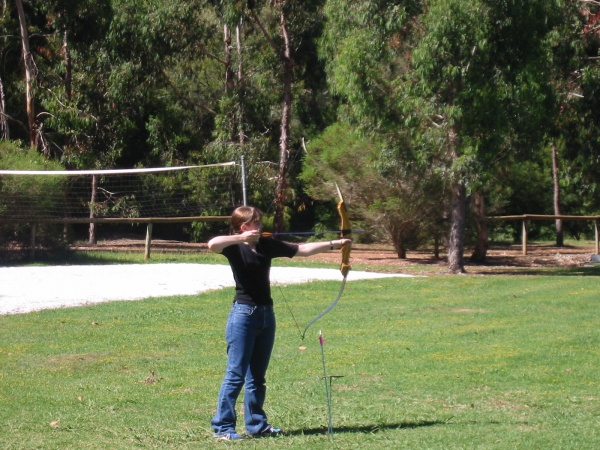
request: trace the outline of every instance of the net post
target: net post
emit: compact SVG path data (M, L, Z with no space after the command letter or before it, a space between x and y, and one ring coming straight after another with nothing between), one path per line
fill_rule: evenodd
M522 255L525 256L527 255L527 251L528 251L527 247L528 239L528 225L527 220L525 217L522 222Z
M599 220L597 217L594 222L595 234L595 254L600 254L600 244L599 239L600 241L599 224Z
M241 168L242 188L243 202L243 206L247 206L247 192L246 185L245 164L245 158L243 154L241 157Z
M91 191L91 195L89 207L89 219L95 219L95 214L94 210L97 198L98 184L98 179L97 175L92 175ZM88 241L89 245L97 245L97 236L95 223L92 220L89 225L88 237Z
M153 225L152 223L148 223L147 228L145 244L145 247L144 260L148 260L150 257L151 249L152 231Z

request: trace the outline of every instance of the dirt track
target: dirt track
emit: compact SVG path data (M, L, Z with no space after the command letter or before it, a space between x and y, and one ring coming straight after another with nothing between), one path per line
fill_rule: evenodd
M99 303L111 301L130 300L181 295L195 295L202 292L234 286L230 266L223 264L168 263L168 264L77 265L6 267L0 267L0 315ZM341 280L341 273L336 269L305 268L291 267L272 267L271 278L274 283L281 285L310 282L316 280ZM354 270L347 276L350 283L354 280L411 276L402 274L382 274Z
M488 251L488 258L486 264L473 264L468 261L468 253L465 257L467 274L495 274L534 271L543 268L578 267L589 261L595 249L592 244L560 247L546 245L530 244L528 248L528 254L523 257L521 245L493 247ZM424 252L408 252L408 258L400 260L391 246L358 244L353 246L351 260L353 267L359 270L414 274L442 274L447 272L447 265L444 254L439 259L435 259L432 253ZM80 246L75 248L84 250L144 251L144 240L118 239L99 243L96 247ZM185 251L207 251L205 243L196 244L175 241L155 240L152 243L152 252ZM312 256L311 259L336 265L340 258L338 252L329 252Z

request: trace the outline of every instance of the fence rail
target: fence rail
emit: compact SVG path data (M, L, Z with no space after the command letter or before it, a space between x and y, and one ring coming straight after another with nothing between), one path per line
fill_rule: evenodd
M133 218L66 218L44 219L27 220L19 219L0 219L0 223L25 223L48 224L65 224L69 223L73 224L106 223L136 224L145 223L177 223L203 221L205 222L224 221L228 221L231 216L193 216L191 217L155 217Z
M158 223L208 222L223 221L228 222L232 216L196 216L192 217L161 217L139 218L74 218L52 219L42 219L30 222L16 219L15 220L5 219L0 220L0 223L31 223L30 257L33 261L35 258L37 225L44 224L54 224L58 223L65 224L69 223L74 224L96 224L109 223L114 224L118 223L123 224L147 224L144 258L145 260L150 259L153 224Z
M600 245L599 226L600 216L598 215L579 216L571 215L546 215L524 214L522 215L494 216L487 217L488 220L518 220L522 221L522 252L523 256L527 255L528 231L528 221L533 220L574 220L583 221L590 220L594 221L595 235L595 254L600 254Z
M31 239L31 258L34 259L36 244L36 229L38 224L57 223L72 223L76 224L91 223L95 223L99 224L106 223L143 224L147 224L145 251L145 259L150 258L152 234L152 225L155 223L177 223L201 221L209 222L220 221L229 221L231 216L195 216L191 217L157 217L135 218L74 218L52 219L42 219L32 222ZM492 216L488 216L487 220L499 221L502 220L516 220L522 222L522 252L523 256L527 255L528 249L528 222L532 220L572 220L585 221L590 220L594 221L595 237L595 254L600 254L600 215L574 216L576 215L548 215L524 214L522 215ZM6 223L25 222L22 220L1 219L0 223Z

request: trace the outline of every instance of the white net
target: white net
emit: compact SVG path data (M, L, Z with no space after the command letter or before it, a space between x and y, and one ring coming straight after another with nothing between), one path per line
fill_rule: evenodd
M75 219L89 219L116 218L125 219L193 217L229 214L233 205L239 202L240 182L234 162L200 166L147 169L71 171L10 171L0 170L0 221L20 222L45 220L68 221Z

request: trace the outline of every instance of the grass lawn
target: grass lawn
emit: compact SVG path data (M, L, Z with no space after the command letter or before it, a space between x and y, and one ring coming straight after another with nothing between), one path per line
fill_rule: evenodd
M349 282L343 298L333 310L310 329L304 342L289 309L302 327L336 297L339 282L318 282L273 289L278 320L278 336L268 376L267 412L274 425L284 428L289 434L275 439L255 439L229 443L213 440L210 424L225 363L224 326L232 295L230 290L197 295L105 304L0 317L0 449L198 449L222 448L282 449L591 449L600 448L600 267L553 271L533 276L438 276ZM327 434L327 410L318 329L324 330L327 374L343 376L332 383L333 441Z

